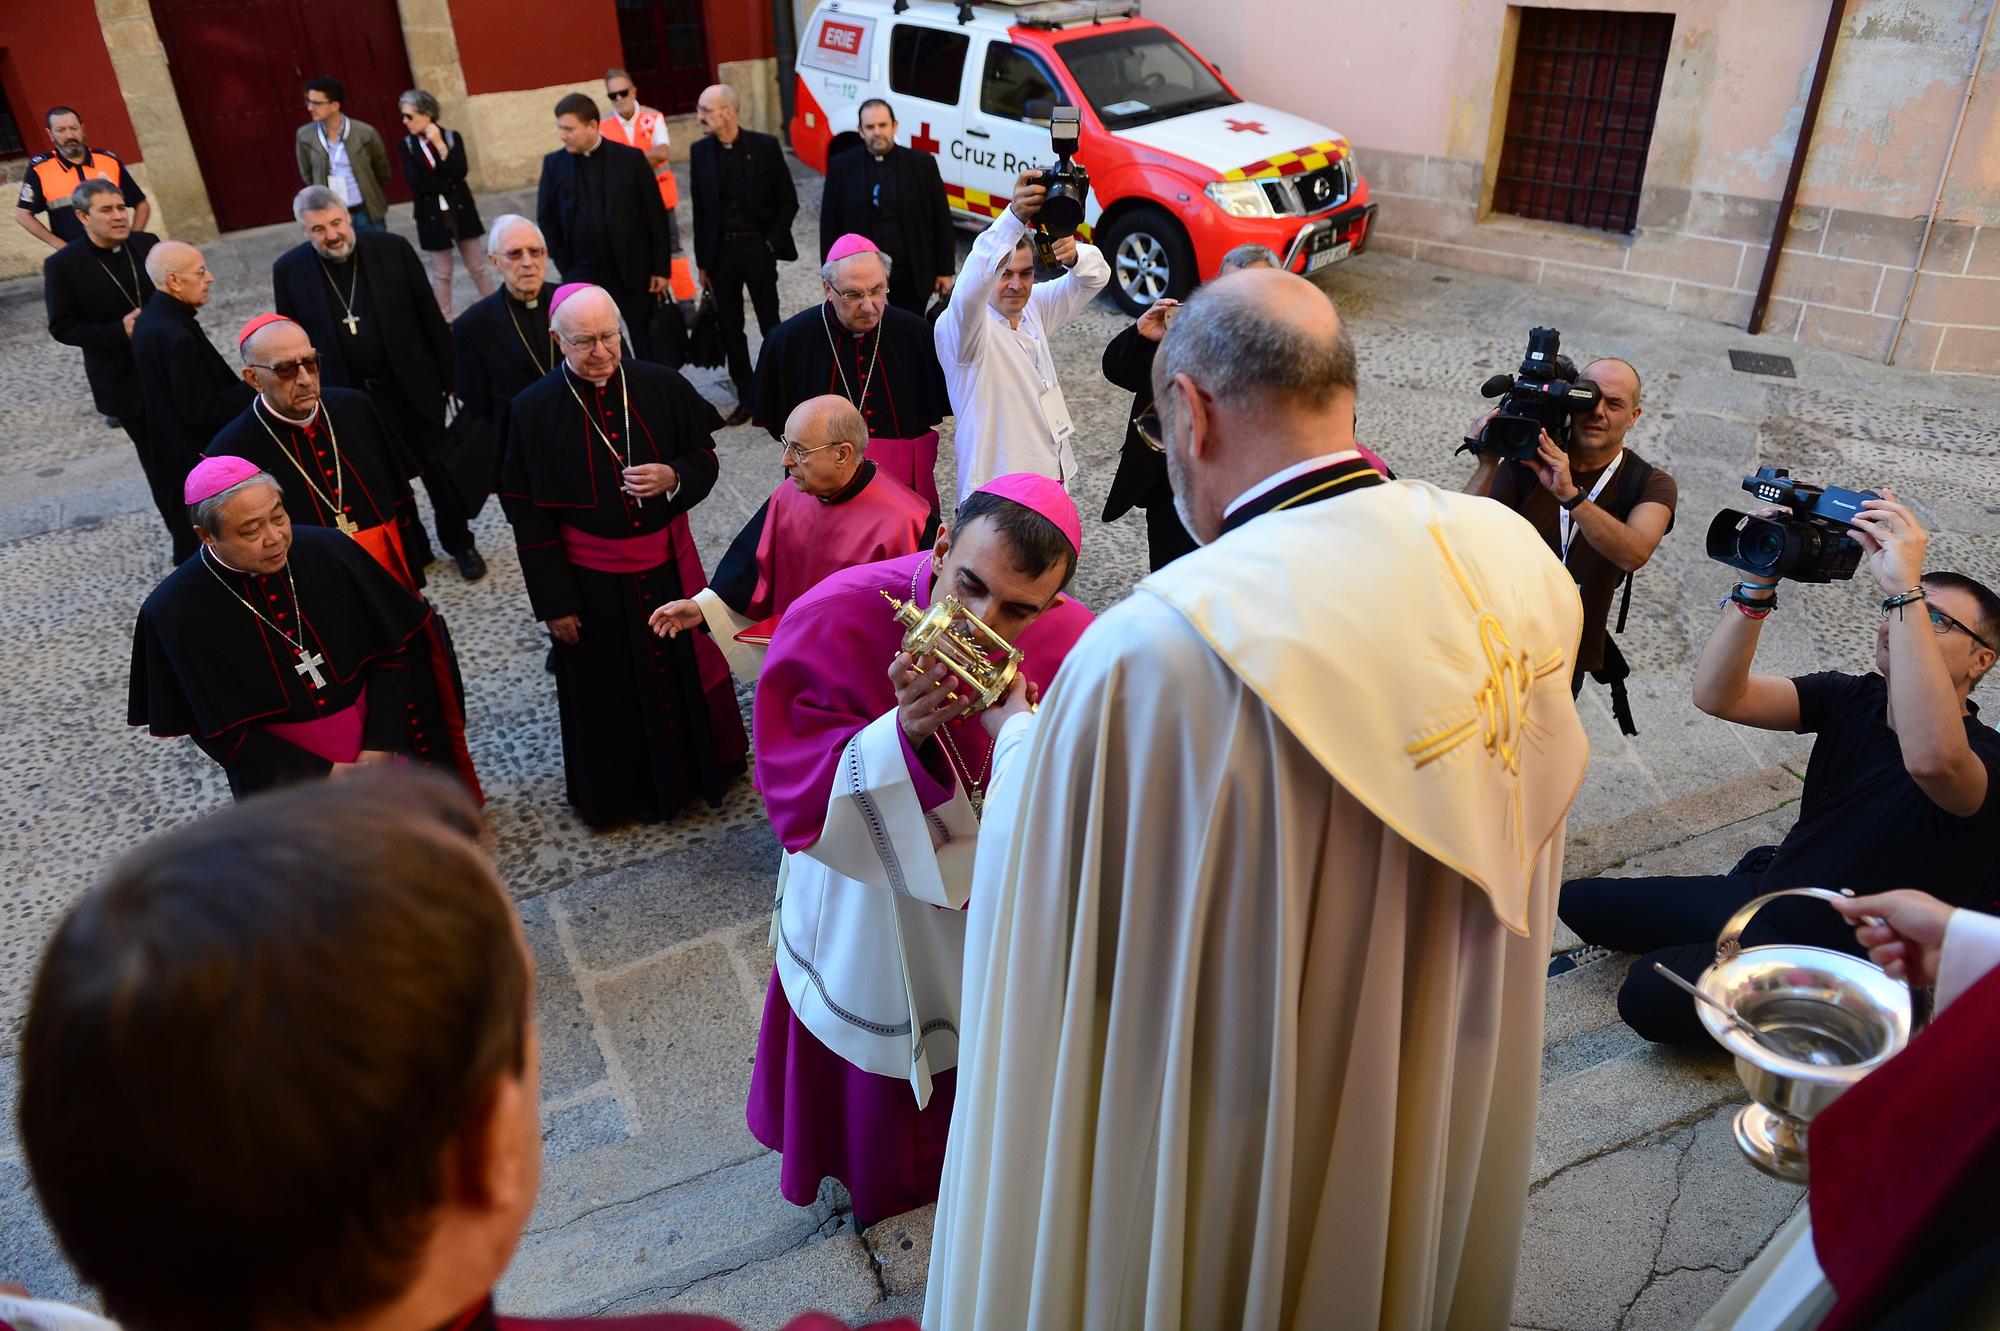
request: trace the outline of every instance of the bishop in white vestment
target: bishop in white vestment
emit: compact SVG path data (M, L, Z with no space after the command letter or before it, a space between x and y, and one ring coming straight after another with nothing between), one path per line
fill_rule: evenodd
M961 1015L960 1081L936 1225L925 1324L929 1328L1505 1328L1511 1303L1537 1098L1545 975L1567 814L1588 755L1567 683L1582 620L1575 587L1526 525L1494 503L1382 477L1351 449L1354 352L1325 296L1296 277L1272 272L1226 276L1183 306L1154 369L1177 505L1205 547L1157 572L1083 635L1039 715L1021 709L1001 728L971 897Z

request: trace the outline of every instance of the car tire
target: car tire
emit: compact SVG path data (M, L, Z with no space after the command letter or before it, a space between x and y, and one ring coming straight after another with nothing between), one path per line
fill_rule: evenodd
M1113 271L1108 290L1119 307L1129 315L1138 316L1161 297L1182 298L1197 284L1193 249L1183 229L1161 209L1140 205L1120 214L1097 241Z

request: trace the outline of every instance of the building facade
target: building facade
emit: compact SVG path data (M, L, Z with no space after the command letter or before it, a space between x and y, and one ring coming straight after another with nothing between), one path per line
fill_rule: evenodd
M1422 260L1629 298L1743 326L1762 275L1829 15L1828 0L1405 0L1393 6L1319 0L1260 0L1243 7L1203 0L1147 0L1146 10L1215 61L1244 96L1318 119L1350 137L1381 208L1373 244ZM1881 360L1895 341L1895 363L1923 370L2000 375L2000 26L1989 19L1997 0L1847 0L1796 204L1783 239L1764 331Z
M512 0L47 0L0 6L0 170L17 190L26 155L48 149L42 115L52 105L70 105L83 116L92 145L116 151L131 165L156 206L150 229L197 242L228 230L286 220L299 180L292 152L295 129L306 122L303 82L320 74L340 78L348 89L345 111L379 130L394 157L399 97L408 88L424 88L439 97L443 123L465 135L474 190L511 189L534 183L542 156L556 147L552 106L565 92L584 91L605 108L601 76L611 66L629 68L644 100L670 114L677 155L694 139L694 98L712 81L730 82L743 95L745 124L780 129L772 0L570 0L544 5ZM16 226L0 227L0 278L36 272L45 251ZM398 165L392 162L392 202L408 198Z

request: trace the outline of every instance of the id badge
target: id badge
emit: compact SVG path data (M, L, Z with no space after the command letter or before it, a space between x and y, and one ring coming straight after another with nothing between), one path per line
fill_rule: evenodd
M1051 382L1050 386L1043 391L1040 397L1040 408L1045 424L1049 430L1055 446L1058 452L1074 432L1074 426L1058 383Z

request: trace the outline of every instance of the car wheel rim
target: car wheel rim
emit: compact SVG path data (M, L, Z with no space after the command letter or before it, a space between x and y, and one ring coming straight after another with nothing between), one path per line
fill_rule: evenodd
M1117 247L1115 260L1118 278L1122 290L1137 303L1149 305L1166 296L1169 289L1170 265L1165 246L1154 236L1138 231L1123 238Z

